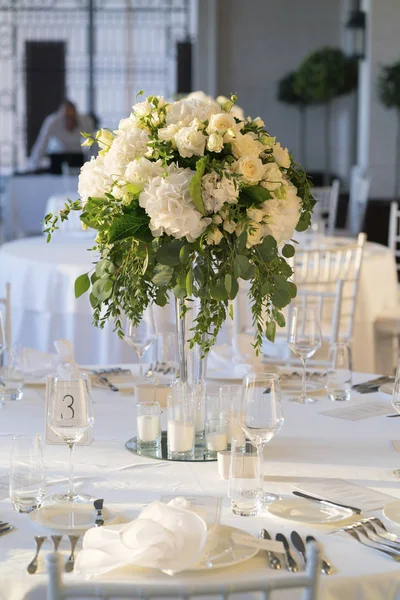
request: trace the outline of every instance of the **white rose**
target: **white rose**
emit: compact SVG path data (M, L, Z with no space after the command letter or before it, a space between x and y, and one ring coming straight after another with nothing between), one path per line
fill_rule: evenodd
M244 135L237 131L235 138L231 141L232 147L232 153L234 157L238 159L243 156L252 155L257 156L264 150L264 146L259 141L255 139L248 133L244 134Z
M278 245L292 238L294 230L299 220L301 212L301 200L297 195L297 188L291 184L287 188L286 198L279 199L275 198L265 201L262 206L265 216L264 235L272 235L275 239Z
M148 149L149 136L147 132L139 128L134 128L119 134L114 140L112 146L105 156L104 161L105 170L110 177L124 177L126 165L133 160L144 156Z
M235 123L235 125L228 130L226 132L223 137L224 139L224 143L228 143L232 142L240 132L244 125L244 121L239 123Z
M109 130L105 129L102 129L97 132L96 136L96 140L101 150L105 152L108 151L112 144L114 139L114 133Z
M139 126L137 117L132 113L131 113L130 117L120 120L119 125L117 132L118 133L124 132L138 127Z
M215 214L214 216L213 214L212 220L214 224L218 224L217 225L222 223L223 222L221 217L220 216Z
M98 198L105 198L105 193L110 193L113 183L105 171L104 164L104 158L102 155L98 155L95 159L94 157L89 161L85 162L80 171L78 186L78 192L83 204L85 204L89 197Z
M179 154L183 157L189 158L193 156L203 156L205 148L206 138L202 132L198 130L196 126L191 126L189 127L184 127L179 130L175 136L175 141Z
M252 121L258 127L264 127L265 124L263 120L259 117L258 117Z
M215 100L210 96L206 94L202 91L197 91L189 93L185 100L198 100L204 103L208 104L213 105L219 109L219 106Z
M165 233L179 239L186 237L187 241L192 242L200 236L211 222L211 218L203 218L199 211L194 206L189 190L190 182L195 172L189 169L183 169L170 164L169 173L166 177L156 177L146 184L139 197L139 203L150 217L150 228L154 237L160 236Z
M251 221L247 229L247 241L246 245L248 249L249 248L260 243L265 236L264 233L263 228L260 224L255 221Z
M282 167L287 169L289 168L291 163L290 160L289 153L287 148L282 148L281 144L279 143L275 143L273 147L273 156L277 164Z
M167 125L175 124L181 121L184 126L190 125L194 118L198 118L201 121L209 120L212 114L220 112L219 106L215 103L215 105L194 98L194 99L181 100L172 104L167 107L167 112L166 121Z
M262 144L268 148L273 148L276 138L265 134L266 135L262 135L261 140Z
M234 233L237 227L237 224L234 222L229 220L225 220L223 223L223 229L229 233Z
M222 239L223 238L223 234L221 232L218 227L214 227L212 230L207 233L207 238L206 243L209 245L218 245Z
M267 189L272 191L280 187L283 182L283 178L282 173L276 163L266 163L264 167L263 181L261 182L261 186Z
M211 152L217 152L217 153L222 151L224 144L223 137L217 133L212 133L209 137L207 141L207 149Z
M138 117L142 117L150 115L153 109L153 107L149 102L145 101L144 102L138 103L133 106L133 111Z
M159 139L163 141L167 141L172 140L178 131L179 131L180 127L179 123L175 124L173 124L163 128L158 129L158 135Z
M211 116L207 129L208 133L214 133L218 132L225 133L229 129L235 126L236 123L234 118L230 113L221 112Z
M264 171L264 165L258 157L254 156L242 156L234 165L234 171L242 176L242 181L249 185L255 185L262 179Z
M235 184L233 180L225 176L221 177L214 171L213 171L203 176L202 181L202 199L207 213L218 213L224 204L234 204L238 202L239 188Z
M254 221L258 223L261 223L265 216L265 213L261 210L254 207L253 207L246 209L247 216Z
M130 183L144 184L154 177L163 176L164 170L161 160L158 160L154 162L142 157L140 159L131 161L127 166L125 172L125 180Z

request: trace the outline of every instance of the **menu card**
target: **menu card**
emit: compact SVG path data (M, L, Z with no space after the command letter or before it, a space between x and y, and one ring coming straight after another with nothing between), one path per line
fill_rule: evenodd
M295 488L301 491L314 496L349 506L353 506L360 509L364 512L380 509L390 502L396 499L392 496L388 495L338 479L323 479L315 482L295 484Z
M371 401L343 406L339 406L320 413L325 415L338 418L352 421L356 421L392 413L393 409L390 404L382 402Z

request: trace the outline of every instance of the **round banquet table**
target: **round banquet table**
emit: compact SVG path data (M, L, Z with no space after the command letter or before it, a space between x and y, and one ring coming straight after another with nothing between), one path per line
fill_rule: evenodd
M132 362L132 350L120 340L109 323L103 330L92 327L92 313L87 293L78 299L74 298L74 282L77 277L91 269L96 256L86 250L93 245L93 236L84 232L74 235L63 235L58 231L48 245L44 236L28 238L5 244L0 249L0 294L6 282L11 282L12 304L13 340L25 346L48 352L54 352L53 341L62 338L70 339L76 348L76 360L81 363ZM397 306L397 274L394 256L389 248L375 243L366 243L360 278L352 344L354 369L363 372L387 372L393 361L392 340L376 340L375 321L378 315ZM158 312L156 318L160 331L174 329L175 316L173 303ZM332 246L355 242L349 238L327 238L322 239L322 244ZM229 341L232 331L232 322L228 319L218 343ZM245 310L251 322L250 306L247 301L240 310Z
M400 572L397 563L375 551L364 547L345 534L332 534L337 525L307 525L285 520L266 512L256 517L236 517L231 513L227 492L227 482L219 479L216 463L191 463L163 462L133 455L125 450L124 442L136 433L134 401L132 395L93 388L95 425L93 431L94 439L90 446L77 446L75 457L75 471L79 488L96 497L105 498L105 504L128 519L133 518L144 506L166 494L181 496L188 494L220 496L222 500L221 522L256 534L264 527L273 535L280 531L288 535L295 528L301 535L312 534L322 544L324 553L336 568L336 574L321 578L321 600L384 600L400 597ZM393 450L390 440L399 439L399 420L379 416L355 422L327 416L321 413L334 406L326 397L321 396L320 401L313 405L298 405L283 401L285 423L281 430L267 446L265 453L265 488L289 498L296 484L338 478L400 498L399 483L392 476L392 470L400 465L400 455ZM28 516L15 513L8 497L8 475L11 434L44 433L44 388L26 388L23 401L8 404L2 411L0 435L0 495L1 519L13 523L17 529L2 537L0 548L0 600L43 599L46 580L42 565L35 576L27 575L26 568L34 553L34 536L37 532ZM269 569L266 554L261 551L256 557L234 568L216 570L198 575L188 573L177 575L182 581L199 577L231 583L265 573L265 577L279 577L280 573ZM46 445L44 449L49 493L65 489L67 474L67 448L63 445ZM169 577L158 572L147 575L129 573L119 574L119 579L157 582L168 586ZM378 392L362 396L354 393L347 406L369 400L384 402L391 413L390 396ZM378 514L390 529L400 532L400 528L388 522L379 511L364 514ZM278 597L287 600L300 597L292 592ZM356 374L355 382L365 381L369 376ZM66 553L69 548L65 539L60 549ZM51 544L46 544L42 556L51 551ZM67 581L80 576L64 575Z

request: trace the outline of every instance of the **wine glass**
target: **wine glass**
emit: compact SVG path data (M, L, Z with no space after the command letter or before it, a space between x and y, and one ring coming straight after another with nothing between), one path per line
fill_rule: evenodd
M242 409L239 418L240 426L247 438L257 447L261 462L260 466L261 488L262 490L264 481L263 470L263 450L265 445L273 438L283 425L284 421L281 402L281 393L279 379L276 374L266 373L250 373L243 378L242 389ZM273 494L263 492L261 500L265 503L277 500L280 497Z
M303 366L301 396L289 399L292 401L303 404L316 402L316 399L307 396L306 381L306 362L312 356L321 345L322 341L319 312L318 306L314 305L302 305L293 307L289 326L288 345L291 350L300 357Z
M139 329L132 320L127 319L125 329L125 334L124 339L128 345L134 349L139 359L139 365L140 379L144 380L143 367L143 356L153 345L156 339L156 334L157 332L153 312L150 306ZM155 371L157 370L157 365L156 364Z
M74 491L73 470L73 453L75 446L92 427L94 423L92 405L90 381L87 374L81 373L69 376L54 376L48 379L47 402L47 422L50 429L64 442L68 445L70 451L69 456L69 489L66 494L51 496L52 501L71 502L86 502L91 500L90 496L78 494Z

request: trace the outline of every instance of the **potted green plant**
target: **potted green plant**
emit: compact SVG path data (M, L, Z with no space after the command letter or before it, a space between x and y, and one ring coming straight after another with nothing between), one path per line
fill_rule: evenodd
M383 67L378 82L378 91L380 99L384 106L388 108L394 108L396 111L396 119L397 123L396 128L395 170L394 193L394 198L399 198L399 188L400 180L399 176L400 160L400 61L389 66Z
M325 47L310 54L304 59L296 73L294 85L296 93L300 96L307 95L312 103L325 105L324 131L325 145L325 158L324 185L328 185L331 171L331 155L332 141L331 137L332 123L332 103L335 99L352 91L357 88L357 62L344 54L342 50L335 48Z

